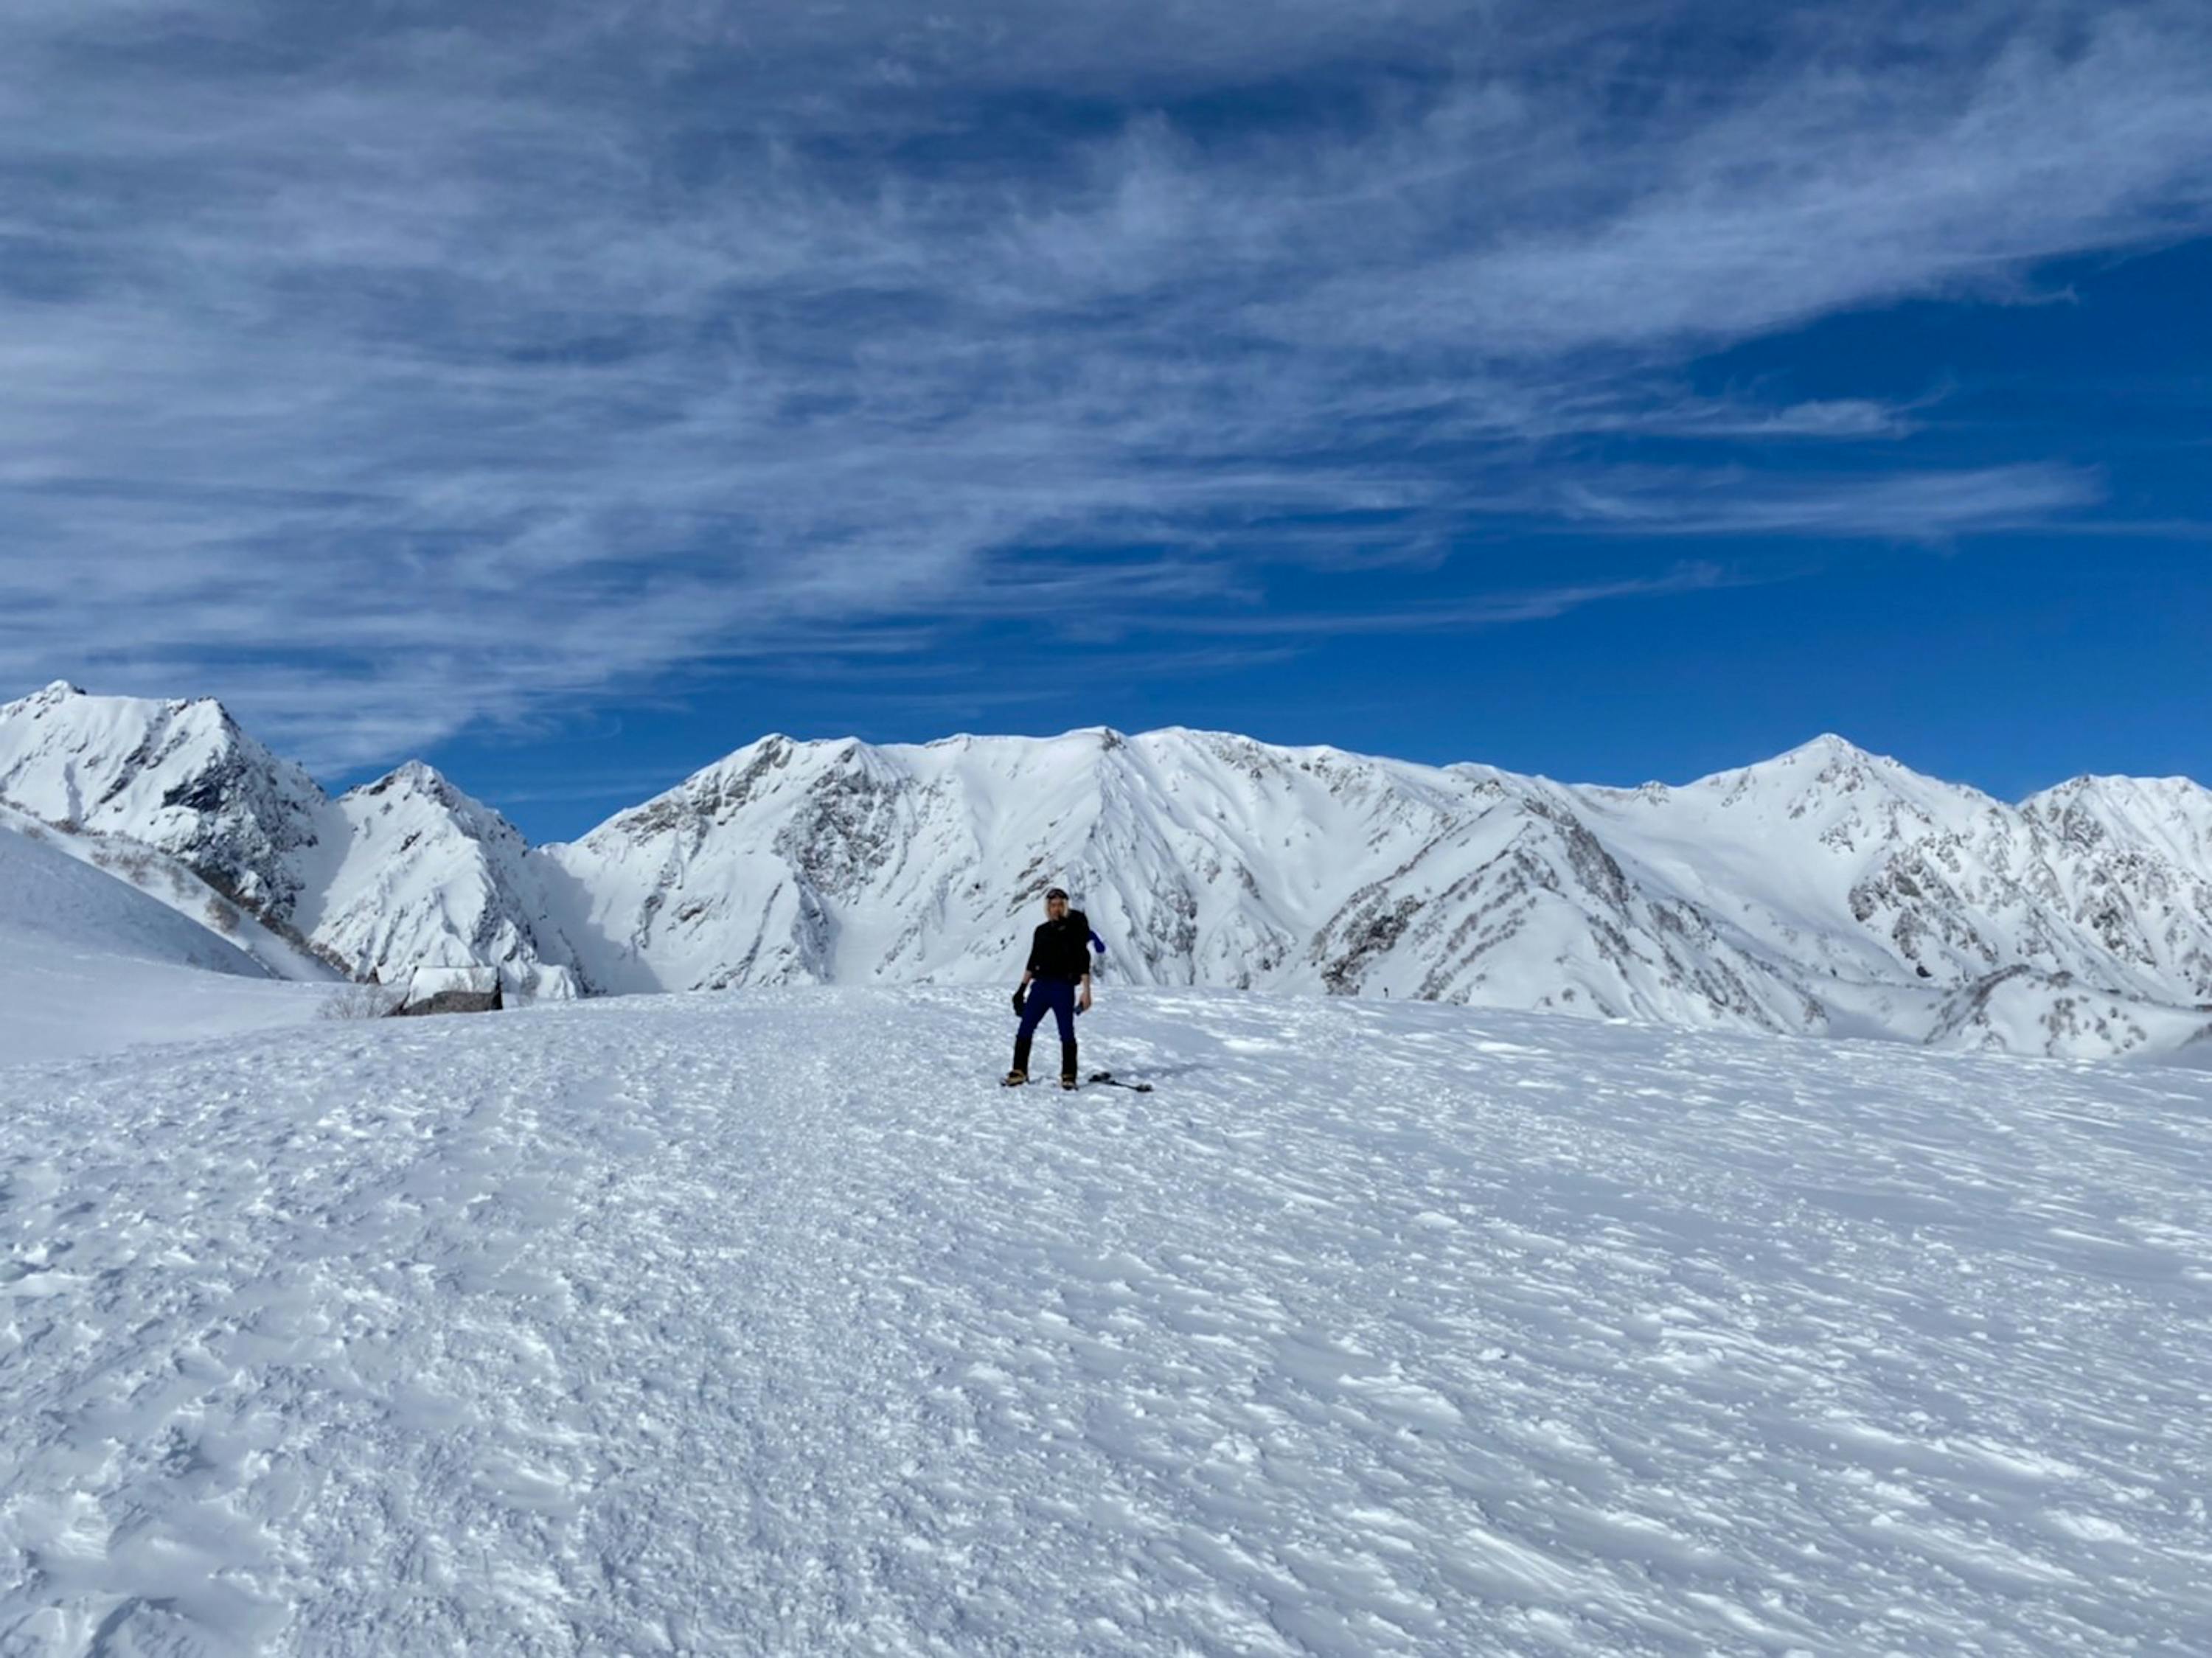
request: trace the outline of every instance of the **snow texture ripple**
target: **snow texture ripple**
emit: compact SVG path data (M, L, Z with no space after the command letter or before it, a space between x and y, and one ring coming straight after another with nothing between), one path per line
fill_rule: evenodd
M1448 1007L1183 992L1120 993L1084 1022L1086 1055L1159 1091L999 1090L1008 1023L996 993L799 989L592 1001L477 1018L312 1026L228 1042L0 1072L0 1652L18 1653L1691 1654L2200 1653L2212 1647L2212 1075L1615 1027Z

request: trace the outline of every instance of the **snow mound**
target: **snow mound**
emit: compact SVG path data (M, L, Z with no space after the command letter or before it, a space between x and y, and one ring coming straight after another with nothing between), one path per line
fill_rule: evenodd
M313 951L268 926L250 909L215 890L179 859L132 838L88 831L67 832L4 805L0 805L0 828L13 830L119 880L252 957L266 972L278 977L313 982L332 982L343 976Z
M2039 1053L2058 1058L2087 1060L2118 1056L2179 1055L2212 1029L2212 1004L2190 1008L2150 1003L2081 983L2068 974L2041 975L2022 965L1997 972L1946 999L1925 1041L1930 1047L1978 1049L2002 1053Z
M321 1027L12 1080L0 1133L9 1254L0 1263L2 1413L0 1650L368 1654L398 1651L1404 1654L2197 1651L2212 1624L2203 1565L2212 1429L2202 1394L2212 1295L2212 1075L1606 1025L1401 1003L1118 991L1083 1022L1085 1055L1158 1090L998 1089L1010 1022L996 993L794 989L585 1002L472 1018Z
M41 830L0 822L0 932L21 941L41 940L52 949L103 958L160 963L250 977L267 977L267 969L236 947L124 880L72 857Z
M269 969L235 945L127 883L69 854L46 830L0 824L0 1066L55 1060L147 1042L177 1041L312 1017L314 1005L308 987L270 984Z

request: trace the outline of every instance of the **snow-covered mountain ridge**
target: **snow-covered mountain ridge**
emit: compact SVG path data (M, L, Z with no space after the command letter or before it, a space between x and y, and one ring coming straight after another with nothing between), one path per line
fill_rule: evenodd
M214 888L345 973L391 979L420 963L499 963L524 993L565 995L575 988L564 945L534 931L545 904L534 882L538 866L519 831L428 767L415 762L333 799L301 768L279 758L242 731L218 703L95 696L59 682L0 709L0 799L65 831L130 838L178 859Z
M1772 760L1680 786L1577 787L1470 763L1440 768L1176 728L1131 736L1097 729L1049 738L955 737L919 746L763 738L572 843L532 849L500 815L415 762L335 799L243 733L218 705L95 697L60 683L0 709L0 798L50 822L130 835L175 855L357 975L389 977L422 960L495 963L520 992L636 991L785 982L980 982L1012 979L1039 894L1055 881L1073 890L1109 943L1109 980L1432 999L1705 1027L1880 1035L1936 1044L2083 1056L2174 1050L2212 1034L2212 793L2185 779L2080 778L2011 805L1826 737Z

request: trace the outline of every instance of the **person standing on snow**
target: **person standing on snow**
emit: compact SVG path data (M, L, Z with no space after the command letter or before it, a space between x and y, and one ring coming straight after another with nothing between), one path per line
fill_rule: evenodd
M1073 1090L1078 1084L1078 1046L1074 1029L1075 1014L1091 1006L1091 928L1082 912L1070 909L1066 891L1054 886L1046 896L1047 920L1035 928L1026 969L1012 1000L1020 1018L1012 1068L1004 1081L1006 1086L1025 1084L1033 1034L1048 1010L1054 1016L1061 1047L1061 1088Z

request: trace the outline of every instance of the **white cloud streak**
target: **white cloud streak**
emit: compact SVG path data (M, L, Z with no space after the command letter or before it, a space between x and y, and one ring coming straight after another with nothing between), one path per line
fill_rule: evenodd
M1859 478L1814 477L1769 478L1734 471L1619 472L1610 478L1575 483L1563 495L1562 514L1571 522L1638 536L1771 536L1880 537L1893 541L1942 544L1961 536L2046 524L2057 514L2093 505L2104 493L2094 476L2073 468L2027 465L1927 475L1910 474Z
M329 767L390 756L477 721L526 721L605 690L787 653L864 665L1042 605L1106 635L1148 623L1243 635L1275 571L1436 563L1468 526L1505 521L1623 534L1947 539L2093 507L2094 476L2038 457L1962 468L1913 459L1914 412L1869 398L1693 398L1679 371L1699 350L1910 295L2009 295L2053 255L2153 246L2203 228L2212 204L2212 24L2197 6L1972 6L1940 27L1877 9L1753 14L1639 3L1577 18L1521 8L1158 5L1110 13L1000 1L927 18L902 9L732 9L698 0L578 9L389 7L337 24L274 6L37 0L0 26L0 683L70 673L130 689L220 689L281 741ZM1589 446L1638 434L1735 445L1732 465L1632 473ZM1759 445L1880 444L1879 474L1765 475ZM1644 586L1677 580L1671 547Z

